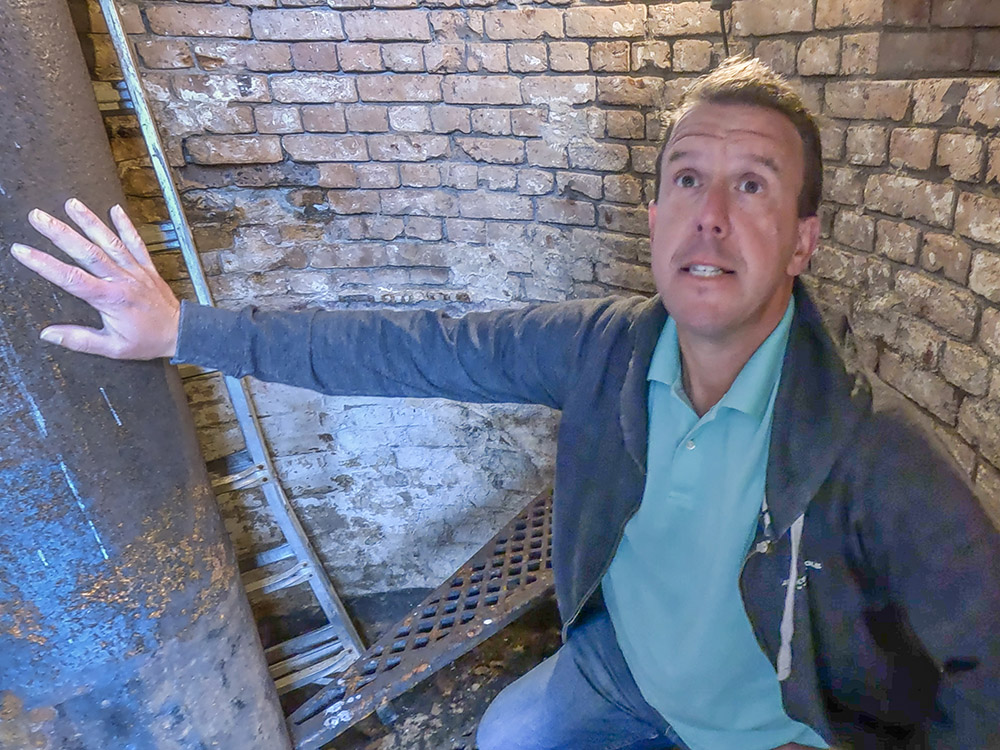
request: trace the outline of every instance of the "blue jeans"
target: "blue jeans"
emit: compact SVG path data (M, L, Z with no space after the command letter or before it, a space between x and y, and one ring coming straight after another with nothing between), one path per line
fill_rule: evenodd
M551 657L503 690L484 713L477 734L478 750L666 750L687 748L662 717L643 698L620 652L608 613L602 612L592 616L572 630L566 643Z

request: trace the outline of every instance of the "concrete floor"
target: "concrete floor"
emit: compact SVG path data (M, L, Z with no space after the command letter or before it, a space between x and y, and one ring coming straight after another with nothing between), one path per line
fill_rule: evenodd
M494 696L503 688L553 653L560 645L559 622L554 600L549 600L511 624L475 649L396 699L392 704L398 719L388 728L373 715L353 726L326 747L332 750L473 750L475 733L479 719ZM420 589L358 598L345 602L366 642L371 643L423 600L430 590ZM306 688L285 696L282 701L287 713L308 698L315 689ZM265 623L262 635L265 641L272 637L281 638L288 621Z

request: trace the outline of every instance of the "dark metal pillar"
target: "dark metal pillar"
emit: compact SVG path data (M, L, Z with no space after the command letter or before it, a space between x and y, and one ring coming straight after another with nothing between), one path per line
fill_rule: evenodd
M281 750L291 745L223 526L215 506L177 373L162 362L118 363L41 344L37 332L49 322L98 322L92 311L20 268L9 255L10 242L43 243L25 219L36 205L58 215L66 198L76 195L100 213L124 200L66 0L3 0L0 4L0 522L0 749L87 750Z

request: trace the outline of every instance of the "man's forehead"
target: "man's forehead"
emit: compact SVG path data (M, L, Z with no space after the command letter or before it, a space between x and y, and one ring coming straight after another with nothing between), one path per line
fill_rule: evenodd
M696 150L700 144L709 145L716 141L731 142L747 146L756 151L764 151L770 154L801 153L801 139L793 124L782 114L772 109L754 105L703 103L694 106L683 114L674 127L666 148L666 152Z

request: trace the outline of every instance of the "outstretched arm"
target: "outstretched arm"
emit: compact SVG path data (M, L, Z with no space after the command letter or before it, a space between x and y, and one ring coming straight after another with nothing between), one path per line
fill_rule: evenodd
M104 326L101 330L77 325L52 325L40 332L42 339L73 350L118 359L150 359L173 356L176 352L180 305L176 297L154 267L147 249L130 219L119 205L110 211L114 231L77 199L66 202L66 212L80 231L36 208L29 216L30 224L80 265L74 266L61 261L49 254L22 244L13 244L12 255L25 266L69 293L85 301L99 312Z

